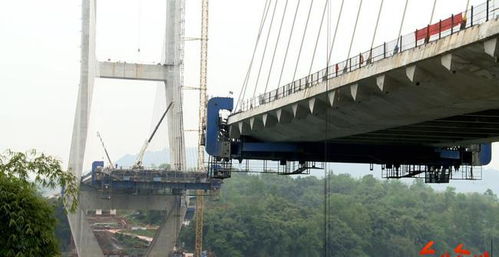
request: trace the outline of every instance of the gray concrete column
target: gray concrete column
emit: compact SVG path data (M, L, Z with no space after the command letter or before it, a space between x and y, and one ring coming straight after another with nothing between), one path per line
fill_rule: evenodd
M87 137L94 81L96 57L95 58L96 14L96 4L95 0L82 0L82 25L81 48L81 62L80 81L77 100L75 117L71 144L69 162L69 169L75 175L78 180L81 176ZM78 209L76 213L68 215L68 219L78 256L86 257L103 256L100 248L91 229L88 224L83 209Z
M73 237L78 256L83 257L104 257L103 253L93 232L90 225L87 220L85 210L78 208L77 212L68 214L68 219Z
M183 73L184 25L184 0L167 0L165 42L165 63L173 64L172 72L169 73L165 79L166 103L174 102L173 109L169 112L167 116L169 143L171 161L175 170L185 170L185 149L183 121L182 96Z
M157 232L148 250L145 255L145 257L166 257L170 256L176 244L180 231L187 209L187 205L186 196L178 196L172 197L171 205L166 214L163 222Z

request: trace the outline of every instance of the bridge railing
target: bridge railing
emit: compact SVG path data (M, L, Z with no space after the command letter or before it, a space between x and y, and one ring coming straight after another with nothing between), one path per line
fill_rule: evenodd
M242 102L240 108L237 112L247 111L261 105L269 103L276 100L317 85L330 79L335 78L369 65L384 59L389 58L404 51L418 47L443 38L465 29L481 24L495 18L499 11L499 7L498 0L489 0L477 6L471 6L471 8L464 12L452 15L446 19L417 30L416 31L402 36L397 39L384 43L367 51L343 61L332 65L326 68L273 90Z

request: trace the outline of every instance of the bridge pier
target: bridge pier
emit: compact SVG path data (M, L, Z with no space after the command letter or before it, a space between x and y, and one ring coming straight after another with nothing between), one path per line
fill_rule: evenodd
M170 207L162 223L156 233L155 237L152 242L145 255L145 257L162 257L171 256L165 249L173 249L177 246L176 244L179 234L187 209L187 202L185 197L179 196L174 196L174 198L171 198Z
M80 202L77 212L68 214L68 219L72 225L73 239L79 256L90 257L101 257L105 256L87 219L87 215L88 211L99 209L142 210L153 210L166 211L166 214L147 251L145 257L168 257L175 246L187 208L187 204L185 195L134 195L122 193L108 193L100 191L83 184L80 187L81 191L79 196Z

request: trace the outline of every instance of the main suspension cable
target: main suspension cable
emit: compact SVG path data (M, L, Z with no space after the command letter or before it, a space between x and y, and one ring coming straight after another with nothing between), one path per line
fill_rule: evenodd
M266 41L263 53L257 77L255 84L253 95L253 97L255 97L258 86L258 84L264 60L265 60L265 56L271 31L272 31L272 27L275 15L276 10L277 8L277 4L279 0L276 0L274 5L274 9L273 11L271 20L269 28L267 35Z
M351 39L348 53L347 57L347 61L350 57L352 48L355 36L358 23L360 14L362 7L363 0L360 0L359 6L357 14L356 20L353 31Z
M255 45L252 56L246 75L237 101L235 111L238 107L240 102L244 99L252 67L256 52L257 48L258 47L261 35L266 20L270 5L270 0L266 0L266 1L262 15L259 30L255 44Z
M289 49L291 41L292 41L292 37L294 29L297 16L298 13L301 0L298 0L296 8L292 25L290 33L288 40L288 44L287 45L283 63L281 69L280 75L277 86L278 88L280 85L284 70L286 62Z
M334 32L332 41L331 46L329 50L329 53L327 61L327 68L329 65L331 60L332 54L336 39L337 34L341 19L343 10L344 2L344 0L342 0L338 16L336 23L335 31Z
M296 75L297 70L299 62L301 55L302 50L307 31L311 13L313 5L314 0L311 0L311 1L307 17L306 23L303 34L302 39L300 46L296 63L292 81L295 81Z
M312 56L312 58L308 74L311 74L315 58L317 48L320 37L320 36L322 29L323 23L328 5L329 4L329 0L326 0L322 16L316 41L314 49Z
M284 9L283 14L281 19L281 23L279 29L277 38L273 54L266 83L264 91L266 94L272 71L275 58L275 57L279 43L280 38L282 29L284 22L287 10L288 2L290 1L286 0Z

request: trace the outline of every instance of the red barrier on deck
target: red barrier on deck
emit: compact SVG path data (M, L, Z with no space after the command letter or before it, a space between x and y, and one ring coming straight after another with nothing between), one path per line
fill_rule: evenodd
M459 14L452 16L449 18L423 28L416 31L416 41L422 40L423 39L427 39L434 35L436 35L442 32L449 30L454 27L459 26L464 22L466 22L466 21L463 17L463 13L459 13Z

